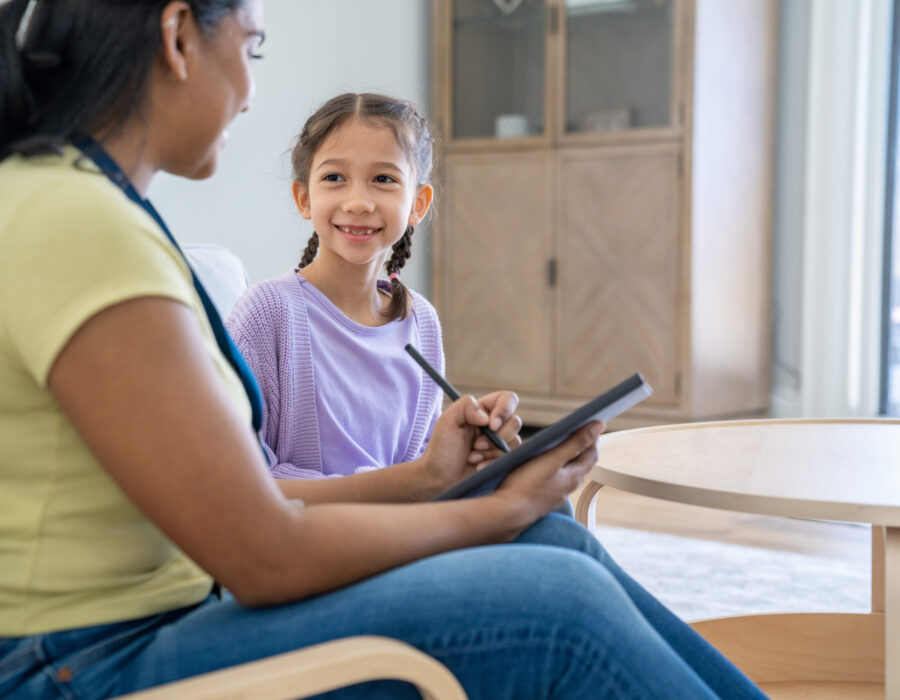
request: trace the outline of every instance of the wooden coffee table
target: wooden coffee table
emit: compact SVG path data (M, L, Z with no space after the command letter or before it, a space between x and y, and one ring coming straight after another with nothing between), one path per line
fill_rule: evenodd
M856 420L754 420L672 425L609 433L599 440L599 456L576 505L576 516L584 525L590 521L592 500L603 485L659 499L728 510L779 516L860 522L872 524L872 612L865 614L830 613L749 615L694 622L693 626L775 698L883 698L900 700L900 420Z

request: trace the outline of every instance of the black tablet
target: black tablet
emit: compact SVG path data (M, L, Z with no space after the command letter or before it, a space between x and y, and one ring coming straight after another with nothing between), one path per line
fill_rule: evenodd
M553 424L539 431L517 448L501 456L479 471L448 489L432 500L438 501L482 495L493 491L508 474L523 464L561 443L571 434L592 420L602 420L607 422L652 394L652 390L640 374L636 373Z

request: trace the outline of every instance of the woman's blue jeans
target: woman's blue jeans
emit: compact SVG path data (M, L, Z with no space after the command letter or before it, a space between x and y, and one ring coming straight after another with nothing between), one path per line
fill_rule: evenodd
M529 528L514 544L479 547L434 556L325 595L266 609L246 609L232 599L211 597L197 606L130 621L0 641L0 697L32 700L38 698L106 698L330 640L360 634L382 635L404 640L447 665L473 699L580 698L762 698L766 697L737 669L626 574L614 562L589 532L569 517L553 513ZM398 681L365 683L327 696L337 698L378 698L419 697L411 686Z

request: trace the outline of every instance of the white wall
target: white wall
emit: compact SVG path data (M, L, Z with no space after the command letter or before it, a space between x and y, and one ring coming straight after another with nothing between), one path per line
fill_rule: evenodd
M243 260L253 281L280 275L296 263L313 229L295 212L290 193L289 147L308 116L325 100L342 92L378 91L412 100L427 111L429 101L428 2L411 0L266 0L264 59L256 63L257 92L250 112L239 116L230 129L230 141L221 158L219 171L209 180L196 183L160 174L148 193L178 239L184 242L205 242L221 244L236 252ZM417 230L413 255L404 270L404 282L427 295L428 258L427 230Z

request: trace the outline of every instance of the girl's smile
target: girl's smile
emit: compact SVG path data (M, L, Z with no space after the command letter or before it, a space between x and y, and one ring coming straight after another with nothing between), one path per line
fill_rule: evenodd
M340 225L334 224L336 228L347 237L347 239L355 243L361 242L365 242L373 238L383 230L380 227L376 228L371 227L348 225Z

